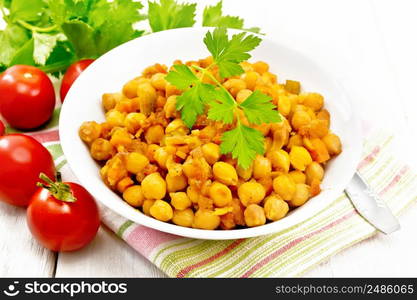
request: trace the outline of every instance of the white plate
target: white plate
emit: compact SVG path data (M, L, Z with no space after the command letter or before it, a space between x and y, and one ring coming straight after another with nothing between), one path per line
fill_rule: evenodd
M341 137L344 151L327 165L321 193L290 213L282 220L258 227L225 231L221 230L202 230L182 227L156 220L137 211L126 203L106 186L100 178L98 166L91 157L87 148L78 136L78 129L82 122L93 120L100 122L104 121L104 113L101 106L101 94L108 92L117 92L130 79L139 75L144 68L155 63L170 65L175 59L188 60L200 59L209 55L202 40L208 28L185 28L159 32L130 41L108 52L92 64L76 81L66 97L61 113L59 128L62 147L70 167L78 179L95 198L109 208L121 215L139 224L162 231L182 236L203 239L234 239L258 236L281 231L299 223L312 216L330 203L336 196L340 194L353 176L361 154L362 142L358 118L346 93L333 79L331 75L326 72L317 64L307 56L269 40L267 36L262 36L262 44L252 52L252 61L262 60L269 63L272 72L278 75L278 80L292 79L301 81L304 90L322 93L325 98L325 105L331 114L331 129Z

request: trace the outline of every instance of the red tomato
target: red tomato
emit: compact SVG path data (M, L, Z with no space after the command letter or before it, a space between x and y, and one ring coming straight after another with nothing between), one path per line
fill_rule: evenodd
M55 168L53 158L46 148L32 137L21 134L8 134L10 135L0 136L0 200L13 205L22 206L27 206L31 197L37 188L36 184L39 180L39 173L44 172L53 179L55 175Z
M55 104L55 92L51 81L45 73L37 68L32 66L20 65L14 65L0 75L0 112L8 123L13 127L21 129L33 129L42 125L50 119L54 110Z
M63 102L69 90L73 83L78 77L94 60L92 59L84 59L86 60L81 60L71 65L67 70L62 80L62 82L60 90L60 94L61 102Z
M0 136L4 135L5 131L5 127L4 123L0 120Z
M72 251L80 249L89 243L95 236L98 230L100 223L98 208L94 199L88 191L78 184L69 182L54 182L41 175L41 179L49 183L35 192L29 205L27 211L27 221L29 228L33 235L42 245L51 250L56 251Z

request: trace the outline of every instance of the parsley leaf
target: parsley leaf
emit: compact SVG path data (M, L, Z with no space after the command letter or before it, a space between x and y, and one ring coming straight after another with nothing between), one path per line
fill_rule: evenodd
M175 65L165 78L166 80L181 90L184 90L194 84L199 82L199 80L195 75L190 69L188 66L184 65Z
M94 36L94 30L91 26L84 22L80 20L71 20L62 24L62 29L68 39L72 44L77 57L82 58L97 58L97 49Z
M215 99L209 102L210 106L208 113L208 118L217 121L221 121L226 124L232 124L234 117L234 110L236 106L236 103L232 97L228 92L223 89L219 89L214 95Z
M248 52L258 46L261 41L259 37L252 35L246 35L245 32L233 35L231 39L228 39L226 28L216 28L212 34L209 30L204 38L204 42L212 55L215 62L219 66L220 75L224 78L242 74L244 72L239 63L250 58L251 56Z
M186 90L181 95L177 97L176 107L181 113L181 117L185 124L190 128L194 125L198 115L202 114L205 108L205 104L213 99L215 94L215 90L214 85L202 83L196 75L192 72L188 66L184 65L175 65L165 78L169 82L181 90Z
M195 19L196 4L189 4L187 3L183 4L179 4L173 0L160 0L159 3L148 1L148 17L150 26L153 32L155 32L174 28L191 27L195 24Z
M244 112L249 122L258 125L263 123L267 123L280 122L281 118L279 113L276 109L276 106L271 102L272 98L269 96L257 90L255 90L246 100L242 102L239 106Z
M264 146L264 138L261 132L257 130L247 126L240 124L232 130L224 132L221 139L222 143L220 145L220 152L223 154L231 153L233 158L237 158L238 165L244 169L247 169L251 164L257 154L263 155L265 151Z
M214 89L214 86L209 84L197 83L196 85L186 91L181 95L176 98L176 106L177 110L181 111L181 118L188 127L192 128L197 118L197 116L203 113L205 108L205 103L210 99Z

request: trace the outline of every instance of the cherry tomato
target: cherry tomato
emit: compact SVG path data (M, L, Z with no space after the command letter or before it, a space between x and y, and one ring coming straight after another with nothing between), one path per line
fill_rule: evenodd
M44 124L51 118L55 105L55 94L52 82L44 72L33 66L19 65L14 65L0 75L0 112L6 121L13 127L21 129L34 129Z
M63 102L69 90L73 83L78 77L94 60L92 59L84 59L86 60L81 60L71 65L67 70L62 80L62 82L60 90L60 94L61 102Z
M41 144L33 138L29 136L21 134L8 134L10 135L0 136L0 200L16 206L27 206L31 197L37 188L38 177L40 172L45 173L52 178L55 176L55 168L53 158L47 149Z
M33 235L42 245L51 250L56 251L72 251L80 249L89 243L95 236L98 230L100 223L98 208L94 199L88 191L79 184L68 182L54 182L48 178L43 174L39 177L47 183L47 185L39 184L40 188L35 192L29 205L27 211L27 221L29 228Z
M0 136L4 135L5 133L5 127L4 123L0 120Z

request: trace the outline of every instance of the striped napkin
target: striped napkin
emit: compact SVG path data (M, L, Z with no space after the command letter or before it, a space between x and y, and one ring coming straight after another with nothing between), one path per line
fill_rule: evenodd
M118 215L109 209L101 207L102 221L133 248L157 266L170 277L278 277L299 276L336 253L375 234L377 230L364 220L356 211L347 197L342 193L327 207L303 222L290 228L274 234L255 238L223 241L214 241L185 238L157 231L134 223ZM393 137L380 133L371 136L365 141L363 158L357 169L366 181L379 195L396 215L417 199L417 175L410 170L408 166L396 160L389 149ZM57 108L52 120L44 130L30 134L46 146L53 155L58 170L62 173L64 180L76 180L71 172L60 147L57 127L59 112Z

